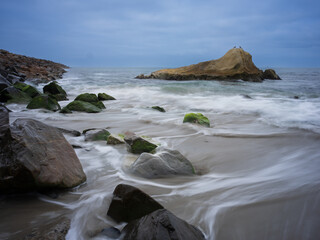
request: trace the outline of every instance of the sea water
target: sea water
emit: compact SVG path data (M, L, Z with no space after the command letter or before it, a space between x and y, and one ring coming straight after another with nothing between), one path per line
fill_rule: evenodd
M33 118L51 125L81 131L88 128L107 128L112 133L117 134L129 131L151 138L163 147L178 150L191 161L196 170L197 176L156 179L150 180L131 175L127 169L138 156L127 152L125 146L109 146L104 142L86 142L83 137L65 136L70 143L82 147L75 149L87 176L87 183L54 199L40 194L25 197L1 198L1 209L0 238L14 239L47 221L66 214L71 220L71 226L66 239L106 239L97 234L104 228L111 226L122 228L124 224L116 224L106 215L114 188L121 183L133 185L144 191L177 216L199 228L208 239L216 240L297 239L320 240L320 69L275 69L283 80L265 80L262 84L242 81L169 81L149 79L134 79L141 73L148 74L157 69L143 68L71 68L58 83L67 91L69 100L60 102L61 107L66 105L82 92L96 93L105 92L118 100L104 102L106 109L97 114L80 113L66 114L55 113L42 110L26 110L25 105L17 104L7 105L12 111L10 121L23 117ZM184 115L190 112L199 112L208 117L211 123L211 128L182 123ZM163 107L167 112L162 113L152 109L155 105ZM39 90L45 85L38 85Z

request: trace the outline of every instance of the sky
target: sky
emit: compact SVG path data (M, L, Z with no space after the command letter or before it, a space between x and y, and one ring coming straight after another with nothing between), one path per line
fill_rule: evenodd
M320 67L320 1L314 0L270 0L266 1L252 0L111 0L1 0L0 9L0 48L11 52L60 62L73 67L177 67L219 58L234 46L240 46L252 55L254 63L259 67Z

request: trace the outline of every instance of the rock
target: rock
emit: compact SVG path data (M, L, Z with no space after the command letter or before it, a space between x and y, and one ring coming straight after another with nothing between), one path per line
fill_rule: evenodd
M13 83L17 81L22 81L27 80L37 82L48 82L57 79L62 78L62 75L66 72L65 69L69 67L62 64L56 63L51 61L33 58L11 53L7 51L0 49L0 72L2 76L3 76Z
M210 127L210 122L207 117L206 118L203 114L199 113L189 113L184 116L184 118L183 123L187 123L187 122L191 123L195 123L203 126Z
M166 209L162 209L155 211L150 214L131 222L125 226L122 232L124 236L121 240L140 240L144 239L161 240L205 240L204 236L200 230L174 215Z
M13 86L18 89L22 91L23 92L24 92L32 98L33 98L40 95L40 92L34 87L30 85L26 84L22 82L16 82Z
M246 94L241 95L244 97L242 98L250 99L254 99L252 97Z
M58 128L57 128L60 132L64 134L68 134L76 137L81 136L81 133L78 131L70 129Z
M70 220L64 217L58 217L48 223L42 224L39 226L33 228L32 232L24 237L24 240L65 240L65 238L70 228Z
M105 108L104 104L100 101L99 101L98 97L94 94L85 93L83 94L78 95L75 99L77 101L82 101L90 103L101 109L105 109Z
M60 131L55 128L35 120L29 119L18 119L10 126L11 136L5 142L0 149L0 192L28 191L48 189L61 189L74 187L84 182L86 178L80 162L71 145L66 140Z
M152 198L145 193L138 189L132 186L123 184L118 184L113 193L113 197L107 213L111 218L118 222L129 222L136 219L140 218L154 211L159 209L163 209L163 206L161 205Z
M299 96L295 96L292 98L296 99L300 99L300 97Z
M190 161L183 156L179 151L166 149L154 154L146 153L142 153L136 161L130 166L129 171L136 175L146 178L160 178L181 175L191 175L195 174L194 169Z
M88 102L80 101L74 101L70 103L64 108L63 108L61 112L64 113L69 113L72 111L77 111L91 113L97 113L101 112L101 108L99 108L92 104Z
M141 74L135 77L137 79L146 79L150 78L150 77L143 74Z
M105 129L88 129L83 131L84 135L85 133L85 141L107 141L108 137L110 136L110 132Z
M157 145L150 142L141 137L137 136L133 134L134 135L126 135L124 139L125 142L127 146L127 150L132 153L136 154L140 154L144 152L150 152L154 151L157 147Z
M16 88L12 86L11 86L4 89L0 92L0 102L17 103L28 103L31 99L31 97L27 94Z
M100 101L111 100L117 100L115 98L105 93L98 93L98 98Z
M109 239L118 239L120 237L121 233L118 229L113 227L111 227L103 229L99 235L107 237Z
M123 139L123 137L111 134L108 138L107 140L107 144L110 145L114 145L123 144L125 143Z
M4 77L0 74L0 92L4 89L12 85L11 84L5 77Z
M46 109L52 111L57 111L61 109L61 108L57 101L53 98L47 95L41 95L33 98L27 106L28 109Z
M161 112L166 112L165 109L159 106L152 106L152 110L153 109L157 110Z
M262 77L264 79L278 80L282 80L281 79L276 73L273 69L267 69L263 72Z
M58 101L67 100L67 94L63 88L54 81L52 81L47 85L43 87L43 91L44 93L49 95L54 98Z
M197 79L206 80L228 80L241 79L245 81L257 82L261 82L264 78L263 77L263 71L257 68L254 64L252 60L252 56L241 48L233 48L227 52L224 56L216 60L213 60L178 68L170 69L163 69L152 73L148 76L141 74L135 78L144 79L148 78L170 80L193 80Z
M1 154L1 150L7 143L11 138L11 134L9 122L9 111L5 106L1 105L0 106L0 152ZM0 158L1 160L1 156L0 154ZM0 173L1 175L1 171Z

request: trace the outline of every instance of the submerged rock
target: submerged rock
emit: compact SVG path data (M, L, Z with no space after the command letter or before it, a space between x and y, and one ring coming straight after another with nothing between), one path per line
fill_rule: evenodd
M46 109L52 111L57 111L61 109L61 108L57 101L53 98L47 95L41 95L33 98L27 106L28 109Z
M145 193L138 189L132 186L123 184L118 184L113 193L113 197L107 213L111 218L118 222L129 222L136 219L140 218L154 211L159 209L163 209L163 206L161 205L152 198Z
M111 100L117 100L115 98L105 93L98 93L98 98L100 101Z
M141 137L132 134L125 136L124 140L127 146L127 150L132 153L136 154L140 154L144 152L150 152L154 151L157 147L157 145L152 143Z
M191 175L195 174L194 169L190 161L183 156L179 151L166 149L161 151L160 151L155 154L146 153L142 153L136 161L130 166L129 171L136 175L146 178L160 178L181 175Z
M152 106L152 109L157 110L161 112L166 112L165 109L159 106Z
M29 119L17 119L10 127L10 134L7 133L6 138L1 138L0 159L0 192L28 191L37 190L59 188L70 188L78 185L85 181L86 177L84 173L80 162L71 145L66 140L60 131L55 128L35 120ZM8 131L6 123L1 131L2 132Z
M70 103L65 107L61 110L61 113L70 113L73 111L77 111L91 113L97 113L101 112L101 108L99 108L92 104L88 102L80 101L76 101L76 100Z
M101 109L105 109L105 108L104 104L100 101L99 101L98 97L95 94L86 93L78 95L75 99L77 101L82 101L90 103Z
M204 236L200 230L181 219L177 217L166 209L160 209L155 211L150 214L131 222L126 225L122 231L123 236L122 240L140 240L144 239L161 240L205 240Z
M107 144L110 145L114 145L123 144L125 143L123 139L124 137L118 135L114 135L112 134L108 137L107 142Z
M105 129L86 129L88 130L84 130L83 132L85 136L85 141L107 141L110 135L110 132Z
M202 114L200 113L189 113L184 116L184 118L183 123L187 123L187 122L191 123L195 123L203 126L210 127L210 123L209 119Z
M136 77L140 79L152 78L156 79L173 80L193 80L197 79L206 80L226 80L241 79L245 81L257 82L261 82L264 78L263 71L256 67L252 60L252 56L241 48L233 48L227 52L224 56L216 60L213 60L178 68L170 69L163 69L152 73L148 77L142 74ZM277 79L276 77L271 79Z
M20 90L12 86L11 86L4 89L0 92L0 102L17 103L28 103L31 99L31 97L27 94Z
M43 87L43 91L44 93L49 95L54 98L58 101L67 100L67 94L65 90L59 85L54 80L47 85Z

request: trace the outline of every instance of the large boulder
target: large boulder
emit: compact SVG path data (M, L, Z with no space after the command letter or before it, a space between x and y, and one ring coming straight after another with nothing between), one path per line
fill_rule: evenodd
M118 222L129 222L136 219L140 218L154 211L159 209L163 209L163 206L161 205L152 198L145 193L138 189L132 186L123 184L119 184L115 189L113 193L113 197L107 213L111 218Z
M179 151L166 149L161 151L160 151L155 154L146 153L142 153L136 161L130 166L129 171L136 175L146 178L160 178L181 175L191 175L195 174L194 169L190 161L183 156Z
M86 93L78 95L75 99L77 101L82 101L90 103L101 109L105 109L105 108L104 104L100 101L99 101L98 97L95 94Z
M12 86L9 86L1 91L0 94L0 102L17 103L28 103L31 99L31 97L29 95L22 91Z
M1 138L0 159L0 192L25 191L58 188L69 188L77 186L86 180L81 164L71 145L66 140L60 131L56 128L32 119L17 119L10 127L11 134L5 138ZM3 133L8 127L4 127L1 131Z
M122 231L123 236L122 240L145 240L149 239L156 240L205 240L204 236L200 230L193 226L189 224L185 221L177 217L166 209L161 209L156 211L155 211L150 214L131 222L126 225Z
M262 75L263 79L279 80L281 80L281 78L276 74L275 70L271 69L266 69L263 73Z
M144 152L153 152L157 147L157 145L153 143L152 143L145 139L134 134L127 134L124 139L125 142L127 146L127 150L132 153L136 154L140 154Z
M110 132L105 129L100 129L95 128L91 129L87 129L83 131L83 133L85 136L85 141L107 141L109 136L110 136Z
M183 124L184 123L195 123L206 127L210 127L210 123L209 119L202 114L200 113L189 113L184 116Z
M32 98L36 97L36 96L40 95L40 92L34 87L25 83L21 82L16 82L13 86L22 91L23 92L24 92Z
M47 95L41 95L34 97L27 106L28 109L45 109L53 111L57 111L61 109L61 108L57 101L53 98Z
M100 101L113 100L117 100L115 98L105 93L98 93L98 98Z
M47 85L46 84L43 88L43 91L44 93L49 95L54 98L58 101L67 100L67 94L65 90L59 85L54 81L52 81L52 82Z
M70 113L73 111L77 111L91 113L97 113L101 112L101 108L98 107L88 102L75 100L67 105L67 106L63 108L61 112L64 113Z

